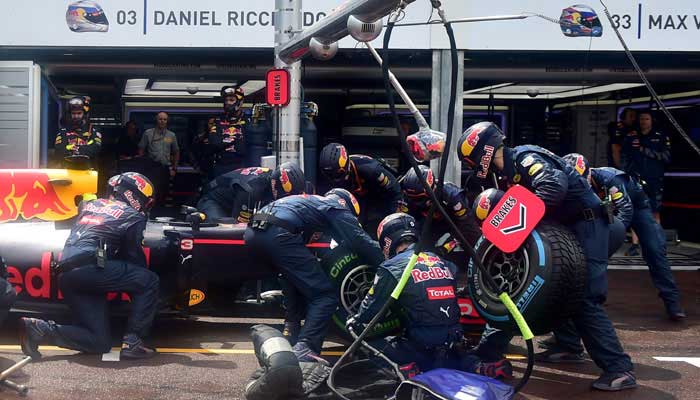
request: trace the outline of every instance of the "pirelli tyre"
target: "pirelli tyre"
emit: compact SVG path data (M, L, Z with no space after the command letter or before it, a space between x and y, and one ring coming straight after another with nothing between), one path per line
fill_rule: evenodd
M507 291L535 334L544 334L550 332L563 320L573 315L580 307L584 294L586 278L586 268L584 254L573 233L565 227L544 222L535 228L522 246L513 253L505 254L483 237L478 240L475 246L476 253L502 291ZM485 285L483 273L470 261L467 273L469 292L477 311L492 327L512 331L517 334L519 330L495 292Z
M361 303L373 283L376 270L376 266L371 266L363 263L358 256L341 244L322 256L321 261L329 276L338 289L339 306L333 316L334 324L344 333L349 335L345 329L345 323L349 316L355 315L358 311ZM401 327L400 320L396 314L389 313L377 324L373 328L370 337L384 336L396 331Z

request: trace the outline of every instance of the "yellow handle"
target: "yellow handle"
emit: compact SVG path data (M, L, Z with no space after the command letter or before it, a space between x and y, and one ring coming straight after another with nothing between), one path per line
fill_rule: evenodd
M499 295L500 299L505 306L511 314L513 318L518 326L522 335L525 340L531 340L534 336L527 323L522 315L506 292L504 292Z

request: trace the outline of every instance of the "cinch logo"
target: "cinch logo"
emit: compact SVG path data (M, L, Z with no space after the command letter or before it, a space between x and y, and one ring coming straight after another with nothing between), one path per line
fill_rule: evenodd
M336 262L333 266L330 271L330 277L336 278L343 269L350 263L359 257L355 254L350 254L345 256Z
M513 208L518 201L510 195L507 200L506 200L498 211L496 215L491 219L490 223L493 227L497 228Z
M445 286L441 287L437 287L427 288L426 291L430 300L441 300L446 299L455 298L454 288L451 286Z
M411 273L413 279L415 283L418 283L430 280L435 280L446 279L453 280L454 278L448 268L433 267L426 271L418 270L414 269Z

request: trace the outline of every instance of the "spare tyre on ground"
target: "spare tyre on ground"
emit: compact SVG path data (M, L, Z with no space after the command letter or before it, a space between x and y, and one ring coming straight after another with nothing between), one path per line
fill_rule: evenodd
M475 245L475 253L498 286L497 290L488 286L482 273L471 259L467 272L469 293L479 314L493 327L518 333L519 329L498 296L500 291L506 291L525 318L535 335L549 333L563 321L576 313L580 307L583 299L586 281L586 267L584 254L572 231L562 226L542 221L531 233L522 246L512 253L506 254L482 236Z

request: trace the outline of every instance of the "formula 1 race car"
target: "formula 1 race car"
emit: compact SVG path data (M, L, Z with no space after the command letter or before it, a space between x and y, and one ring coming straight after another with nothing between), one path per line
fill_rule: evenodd
M66 311L52 266L59 260L82 194L96 192L97 174L93 171L67 170L0 170L0 254L5 258L10 281L19 293L15 309L44 312ZM244 282L277 277L277 273L271 266L250 257L243 239L245 224L233 225L200 223L196 218L187 222L161 218L149 222L144 235L144 248L149 267L160 276L161 310L186 315L215 315L230 314L236 294ZM548 331L557 319L565 316L558 305L562 301L572 308L577 304L576 297L581 295L577 281L581 281L582 261L581 251L571 233L558 226L544 225L535 229L523 246L513 253L505 254L485 240L480 240L475 250L502 290L507 290L537 332ZM307 245L318 257L331 280L337 284L340 306L332 319L341 330L348 316L354 314L373 282L375 266L366 265L342 244L319 232L313 236ZM481 272L470 268L469 277L470 291L460 291L462 322L469 331L481 331L486 321L500 327L509 326L495 294L484 286ZM398 310L386 316L372 331L377 336L400 329L402 313ZM120 293L108 294L114 309L128 306L128 295ZM467 259L456 252L450 258Z

